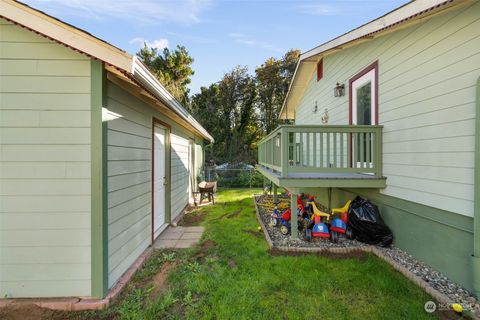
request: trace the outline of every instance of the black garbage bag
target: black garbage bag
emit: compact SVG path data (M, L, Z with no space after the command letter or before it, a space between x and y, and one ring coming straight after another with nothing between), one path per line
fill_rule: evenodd
M384 222L381 217L377 206L364 198L357 196L351 203L348 213L348 224L352 229L356 239L361 242L377 245L384 247L390 246L393 240L393 235L390 229Z

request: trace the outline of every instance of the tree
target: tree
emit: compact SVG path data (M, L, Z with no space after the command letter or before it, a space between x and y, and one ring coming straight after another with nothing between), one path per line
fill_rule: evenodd
M292 49L285 54L282 59L269 58L259 67L255 70L258 95L258 109L261 121L263 131L267 134L275 129L279 123L278 116L284 101L301 52L297 49Z
M207 87L200 87L200 93L194 95L191 100L190 111L197 121L199 121L202 125L216 140L214 146L222 144L223 138L222 138L225 134L225 129L221 122L219 105L220 105L219 97L220 95L218 84L214 83ZM208 160L212 159L218 161L219 159L214 152L213 147L206 149L206 159Z
M254 163L256 158L256 142L261 138L261 132L258 127L258 122L255 110L256 89L253 77L249 75L246 67L237 67L225 74L219 82L211 85L207 88L202 86L200 93L193 96L191 109L193 114L214 136L216 140L210 156L215 162L220 163L226 162L233 163L243 162Z
M172 51L165 47L161 55L156 48L151 48L144 44L144 47L136 54L152 72L167 90L179 101L185 105L188 105L189 101L189 90L187 86L191 81L191 76L195 73L191 67L194 60L189 54L184 46L177 46L175 50Z
M263 130L267 134L276 128L278 124L277 117L283 101L281 98L283 90L282 68L281 61L274 58L269 58L259 67L255 70L258 96L258 106L261 122L261 126Z

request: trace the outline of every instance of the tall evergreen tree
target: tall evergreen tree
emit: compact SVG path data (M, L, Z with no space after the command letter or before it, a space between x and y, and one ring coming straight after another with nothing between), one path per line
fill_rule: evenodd
M191 81L191 76L195 73L191 67L194 60L189 54L184 46L178 46L173 51L167 48L164 49L162 53L158 53L158 49L149 47L145 44L143 48L136 54L149 68L170 93L179 101L188 107L189 99L189 92L188 85Z
M255 71L258 94L258 101L257 106L263 131L267 134L275 129L279 123L278 116L284 101L301 52L297 49L292 49L285 54L282 59L269 58L259 67Z

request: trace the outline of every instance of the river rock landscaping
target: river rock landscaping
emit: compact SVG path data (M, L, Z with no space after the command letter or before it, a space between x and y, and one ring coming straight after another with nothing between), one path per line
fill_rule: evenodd
M392 245L386 248L380 247L376 247L377 251L381 253L386 261L399 264L406 269L413 275L418 277L427 283L432 288L448 298L453 303L460 303L465 309L472 310L475 315L480 318L480 305L474 296L467 290L451 280L443 274L437 271L430 266L416 259L412 256L404 251ZM254 195L254 200L257 204L258 214L264 229L270 238L274 250L282 249L286 251L292 251L305 249L310 252L314 252L312 249L318 248L318 251L329 252L329 250L336 253L340 252L336 248L345 248L347 252L358 250L367 249L370 245L354 240L350 240L340 236L338 243L332 243L329 239L313 238L312 241L306 241L304 232L299 232L299 239L293 239L288 235L286 236L281 233L279 227L271 226L270 224L272 211L274 207L272 195ZM290 199L286 194L278 195L278 208L282 211L290 207ZM320 204L318 206L320 210L326 211L328 209Z

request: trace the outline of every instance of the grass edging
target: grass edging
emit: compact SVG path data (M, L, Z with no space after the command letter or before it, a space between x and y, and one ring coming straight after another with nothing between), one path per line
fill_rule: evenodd
M274 250L278 252L285 252L314 253L319 254L323 253L342 254L346 254L359 251L372 253L384 261L388 263L396 270L433 297L438 302L444 304L451 304L450 300L446 295L435 289L427 282L397 262L393 260L376 247L372 245L363 247L347 248L316 248L312 247L304 248L281 246L274 246L274 245L262 220L259 211L255 197L258 195L253 195L253 200L257 219L262 229L269 247L269 250Z

